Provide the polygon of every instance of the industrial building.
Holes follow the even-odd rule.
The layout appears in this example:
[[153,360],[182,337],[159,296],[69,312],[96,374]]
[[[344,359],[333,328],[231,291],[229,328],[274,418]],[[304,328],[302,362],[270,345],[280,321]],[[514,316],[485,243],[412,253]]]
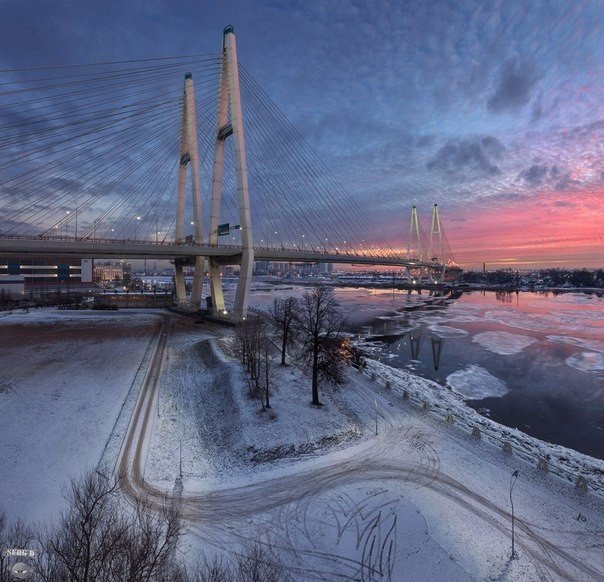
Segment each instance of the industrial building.
[[51,291],[71,289],[92,285],[93,279],[93,260],[91,259],[34,257],[20,258],[6,258],[0,257],[0,276],[22,277],[25,290],[46,288]]

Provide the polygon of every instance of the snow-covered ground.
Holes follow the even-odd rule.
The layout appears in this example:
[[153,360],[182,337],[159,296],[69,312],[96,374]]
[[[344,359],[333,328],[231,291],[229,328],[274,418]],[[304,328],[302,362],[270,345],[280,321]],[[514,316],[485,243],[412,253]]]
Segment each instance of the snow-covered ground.
[[[249,398],[240,366],[229,354],[232,348],[224,330],[171,315],[173,322],[163,369],[158,407],[145,470],[145,480],[171,493],[179,468],[181,449],[184,491],[182,501],[188,532],[183,545],[186,560],[203,551],[228,556],[250,539],[271,545],[295,580],[513,580],[554,579],[599,580],[604,578],[604,498],[593,489],[602,486],[603,463],[500,426],[469,409],[458,394],[408,372],[369,360],[364,373],[349,368],[346,386],[321,390],[322,409],[310,406],[310,381],[296,365],[278,368],[269,412],[262,412],[259,400]],[[102,462],[111,467],[159,326],[156,312],[83,313],[47,312],[15,314],[0,319],[2,375],[0,385],[0,436],[4,451],[0,491],[10,516],[36,519],[57,515],[62,485],[85,469]],[[517,560],[510,560],[510,479],[514,469],[520,472],[514,490]],[[563,477],[537,469],[535,460],[543,455]],[[585,475],[590,490],[584,494],[574,487],[573,476]],[[500,450],[504,439],[512,445],[512,455]],[[480,427],[481,438],[470,435],[473,427]],[[453,423],[443,420],[450,412]]]
[[96,467],[112,432],[117,418],[132,387],[138,369],[158,325],[158,317],[148,313],[116,313],[46,310],[15,312],[0,319],[0,440],[2,451],[2,465],[0,469],[0,505],[9,517],[30,520],[54,519],[62,505],[62,490],[72,478]]

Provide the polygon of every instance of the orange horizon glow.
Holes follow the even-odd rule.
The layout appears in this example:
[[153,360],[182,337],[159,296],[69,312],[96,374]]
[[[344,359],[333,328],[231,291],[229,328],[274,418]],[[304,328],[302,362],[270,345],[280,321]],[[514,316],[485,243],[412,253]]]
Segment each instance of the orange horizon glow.
[[604,189],[598,192],[540,192],[532,199],[515,202],[503,202],[481,208],[472,204],[468,210],[456,211],[443,215],[443,222],[452,251],[457,263],[464,268],[475,268],[485,262],[490,268],[518,267],[523,268],[533,267],[604,268]]

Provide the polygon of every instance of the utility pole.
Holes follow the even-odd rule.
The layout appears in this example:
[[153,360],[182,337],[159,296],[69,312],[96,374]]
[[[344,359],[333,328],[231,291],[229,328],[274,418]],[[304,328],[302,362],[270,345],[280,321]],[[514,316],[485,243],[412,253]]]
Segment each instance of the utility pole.
[[374,397],[375,415],[375,434],[377,437],[378,433],[378,414],[377,399],[375,398]]

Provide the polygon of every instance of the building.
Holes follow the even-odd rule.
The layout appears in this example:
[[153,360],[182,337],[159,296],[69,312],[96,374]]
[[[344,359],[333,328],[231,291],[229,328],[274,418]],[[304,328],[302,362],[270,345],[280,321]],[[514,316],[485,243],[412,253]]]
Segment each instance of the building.
[[94,282],[103,283],[113,282],[120,281],[118,282],[124,281],[125,273],[130,274],[131,270],[129,263],[110,261],[94,261]]
[[57,289],[66,289],[73,285],[77,287],[92,284],[93,263],[92,259],[33,257],[21,258],[6,258],[0,257],[0,275],[19,276],[23,278],[25,290],[37,288],[47,288],[53,291]]
[[0,275],[0,299],[22,297],[24,294],[24,277],[17,275]]

